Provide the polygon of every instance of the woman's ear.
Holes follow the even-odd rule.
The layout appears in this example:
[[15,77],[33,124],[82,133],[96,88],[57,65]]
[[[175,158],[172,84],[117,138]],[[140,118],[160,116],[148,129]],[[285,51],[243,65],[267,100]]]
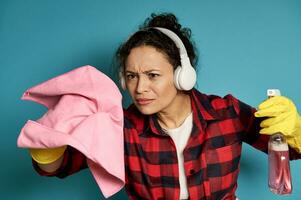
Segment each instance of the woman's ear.
[[119,78],[120,84],[123,90],[126,90],[127,89],[126,86],[124,75],[123,71],[120,71],[119,74]]

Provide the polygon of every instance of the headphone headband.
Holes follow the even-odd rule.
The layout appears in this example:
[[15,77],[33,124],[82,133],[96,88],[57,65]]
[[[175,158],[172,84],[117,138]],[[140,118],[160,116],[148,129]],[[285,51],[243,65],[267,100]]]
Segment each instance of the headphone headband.
[[182,41],[177,34],[176,34],[172,31],[168,29],[160,27],[151,27],[158,30],[166,35],[171,39],[172,39],[178,48],[179,50],[180,55],[181,59],[183,57],[188,57],[186,49]]

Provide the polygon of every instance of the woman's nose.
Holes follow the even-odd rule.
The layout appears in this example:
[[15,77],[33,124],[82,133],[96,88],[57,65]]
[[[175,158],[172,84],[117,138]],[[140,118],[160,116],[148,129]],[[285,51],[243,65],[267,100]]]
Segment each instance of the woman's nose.
[[147,78],[143,76],[140,76],[138,79],[137,83],[136,92],[138,93],[142,93],[148,91],[149,85]]

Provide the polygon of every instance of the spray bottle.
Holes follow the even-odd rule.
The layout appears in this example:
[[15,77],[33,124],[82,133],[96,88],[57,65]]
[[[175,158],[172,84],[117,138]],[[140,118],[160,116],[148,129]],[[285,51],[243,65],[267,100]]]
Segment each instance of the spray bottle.
[[[278,132],[270,136],[268,147],[268,155],[269,177],[268,184],[271,191],[276,194],[281,195],[286,195],[291,194],[292,190],[292,185],[290,169],[289,156],[289,150],[288,145],[282,133]],[[268,89],[267,92],[268,97],[270,98],[274,96],[281,96],[279,89]]]

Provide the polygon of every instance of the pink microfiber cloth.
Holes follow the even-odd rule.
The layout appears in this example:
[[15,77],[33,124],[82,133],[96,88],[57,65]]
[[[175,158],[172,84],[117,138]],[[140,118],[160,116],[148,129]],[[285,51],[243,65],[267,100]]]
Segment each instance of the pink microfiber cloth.
[[125,183],[123,131],[123,111],[121,101],[122,97],[117,87],[113,81],[104,74],[93,67],[89,66],[84,66],[61,75],[28,89],[22,96],[22,100],[30,100],[41,104],[47,107],[48,111],[39,119],[35,121],[28,120],[22,129],[17,142],[18,147],[27,148],[51,148],[69,145],[75,148],[81,152],[86,156],[88,166],[103,194],[106,198],[121,190]]

